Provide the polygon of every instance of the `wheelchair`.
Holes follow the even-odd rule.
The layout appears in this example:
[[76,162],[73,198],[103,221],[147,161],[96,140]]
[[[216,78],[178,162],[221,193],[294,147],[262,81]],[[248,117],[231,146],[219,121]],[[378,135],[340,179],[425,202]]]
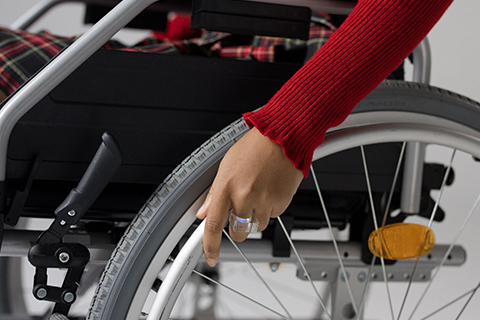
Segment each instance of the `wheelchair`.
[[[55,303],[52,313],[67,315],[84,289],[93,283],[97,284],[85,319],[379,319],[407,317],[411,319],[452,319],[461,313],[468,319],[478,314],[470,302],[479,286],[467,276],[476,273],[476,213],[480,191],[468,184],[477,179],[474,168],[480,156],[480,104],[457,94],[429,86],[429,48],[426,40],[413,52],[414,81],[386,80],[356,107],[344,123],[330,130],[323,144],[316,150],[310,178],[304,180],[289,208],[279,219],[273,219],[265,232],[252,234],[244,243],[237,244],[224,237],[218,266],[210,269],[202,259],[203,224],[194,216],[205,197],[224,153],[249,130],[243,120],[237,120],[242,113],[263,105],[301,65],[246,61],[97,50],[111,36],[142,12],[189,11],[190,1],[122,0],[88,0],[87,5],[117,6],[4,102],[0,111],[0,176],[4,224],[0,275],[1,319],[18,319],[13,296],[17,296],[19,276],[15,258],[28,256],[36,269],[31,293],[38,299]],[[432,252],[415,259],[393,261],[374,257],[367,246],[369,236],[378,226],[412,221],[431,226],[438,240]],[[349,14],[356,2],[324,0],[286,1],[263,1],[267,12],[281,2],[333,14]],[[18,28],[25,28],[60,0],[45,0],[16,23]],[[51,226],[41,231],[24,230],[19,222],[34,218],[53,219]],[[60,286],[49,285],[47,271],[55,267],[68,270]],[[259,25],[273,17],[258,16]],[[245,18],[243,12],[236,12],[238,20]]]

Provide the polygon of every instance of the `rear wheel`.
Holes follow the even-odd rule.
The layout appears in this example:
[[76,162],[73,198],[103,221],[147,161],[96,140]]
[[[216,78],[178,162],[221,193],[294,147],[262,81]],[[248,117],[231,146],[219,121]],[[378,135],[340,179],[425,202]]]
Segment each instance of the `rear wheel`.
[[[225,153],[249,128],[241,121],[235,122],[203,145],[179,166],[159,188],[132,223],[117,247],[103,275],[90,311],[88,319],[140,319],[149,315],[149,319],[233,318],[275,318],[376,319],[405,318],[420,319],[446,305],[441,318],[455,318],[460,312],[468,319],[471,308],[463,309],[480,279],[464,278],[475,274],[476,264],[470,256],[479,251],[471,247],[476,234],[472,228],[480,189],[467,184],[477,173],[469,169],[464,173],[465,163],[472,162],[469,168],[475,168],[475,157],[480,159],[480,105],[460,96],[427,86],[397,82],[386,82],[360,103],[343,125],[330,131],[323,145],[315,151],[313,174],[319,182],[317,189],[314,179],[305,180],[292,204],[280,221],[273,221],[261,240],[256,234],[238,247],[250,259],[246,263],[240,252],[227,240],[223,241],[219,267],[214,270],[206,267],[201,258],[202,229],[194,217],[215,175],[219,162]],[[437,236],[437,245],[432,252],[416,261],[402,261],[384,266],[374,262],[365,248],[365,240],[375,223],[381,224],[385,211],[387,223],[398,221],[413,221],[432,226]],[[440,164],[425,167],[421,212],[413,217],[399,211],[402,160],[405,141],[427,143],[427,157]],[[282,224],[291,233],[295,250],[285,249]],[[331,172],[341,160],[345,163],[340,172]],[[338,238],[337,251],[331,241],[332,236]],[[237,286],[235,294],[224,286]],[[238,293],[252,295],[250,302]],[[469,264],[465,264],[465,250],[469,255]],[[446,202],[450,196],[460,201]],[[333,229],[325,228],[328,219]],[[329,219],[323,217],[324,211],[328,212]],[[452,173],[451,167],[455,168],[455,180]],[[449,155],[443,160],[446,148]],[[439,301],[439,292],[445,301]],[[259,274],[268,285],[258,278]],[[298,260],[295,251],[302,257]]]

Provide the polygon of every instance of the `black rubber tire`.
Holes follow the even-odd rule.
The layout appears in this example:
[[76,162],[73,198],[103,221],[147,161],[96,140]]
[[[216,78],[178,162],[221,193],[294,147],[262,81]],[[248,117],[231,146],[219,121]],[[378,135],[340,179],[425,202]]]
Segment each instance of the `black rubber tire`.
[[[129,304],[142,277],[144,271],[170,231],[187,208],[207,189],[214,177],[219,161],[232,144],[247,132],[248,128],[242,120],[238,120],[213,137],[195,151],[181,164],[175,170],[156,191],[131,224],[113,253],[110,261],[107,265],[93,300],[87,319],[94,320],[124,319],[128,311]],[[360,113],[378,111],[397,111],[430,115],[457,122],[480,132],[480,104],[459,95],[440,89],[425,85],[393,81],[385,81],[356,107],[353,113]]]

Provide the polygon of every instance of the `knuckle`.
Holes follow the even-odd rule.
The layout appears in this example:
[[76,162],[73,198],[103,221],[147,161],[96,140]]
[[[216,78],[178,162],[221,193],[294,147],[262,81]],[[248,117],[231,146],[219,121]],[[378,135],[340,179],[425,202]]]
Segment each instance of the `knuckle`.
[[207,232],[216,233],[221,233],[223,229],[223,224],[218,221],[219,220],[213,219],[208,219],[208,217],[205,223],[205,228]]
[[249,188],[243,188],[239,190],[238,190],[236,195],[236,199],[238,203],[243,204],[247,204],[252,196],[252,190]]

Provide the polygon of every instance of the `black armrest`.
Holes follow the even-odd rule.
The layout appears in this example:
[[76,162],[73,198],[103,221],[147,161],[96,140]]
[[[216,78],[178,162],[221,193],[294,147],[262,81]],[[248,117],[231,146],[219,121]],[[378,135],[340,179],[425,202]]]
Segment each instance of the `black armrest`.
[[205,29],[243,35],[257,35],[274,36],[291,38],[308,39],[310,23],[312,12],[310,8],[304,7],[275,4],[237,0],[194,0],[193,7],[191,29]]
[[[157,30],[161,31],[165,30],[168,12],[172,11],[190,13],[191,7],[191,0],[162,0],[151,5],[145,10],[135,17],[131,22],[126,25],[127,28],[132,28],[153,30]],[[95,23],[108,13],[120,0],[96,0],[94,1],[87,1],[85,14],[84,23]]]

